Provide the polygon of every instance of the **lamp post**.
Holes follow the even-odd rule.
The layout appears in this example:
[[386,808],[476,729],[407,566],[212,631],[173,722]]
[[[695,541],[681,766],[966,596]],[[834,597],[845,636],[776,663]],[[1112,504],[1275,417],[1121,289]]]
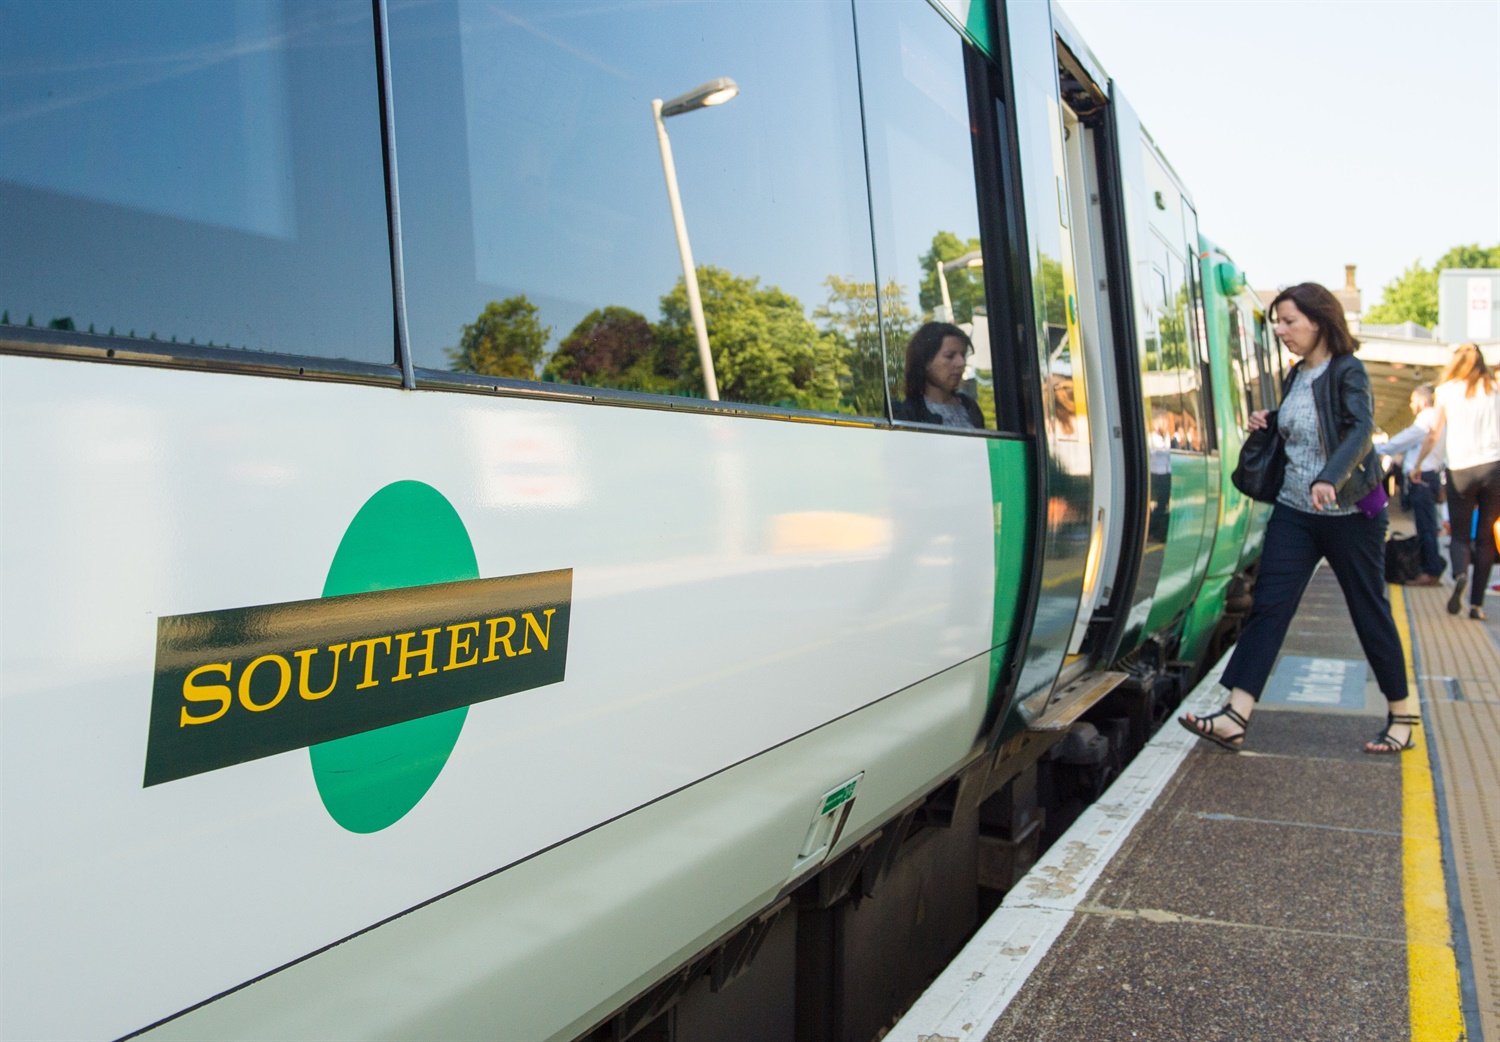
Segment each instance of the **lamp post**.
[[942,303],[940,310],[936,310],[934,316],[936,320],[951,323],[954,317],[948,285],[945,272],[966,268],[983,266],[982,253],[978,250],[973,250],[947,262],[940,263],[937,267]]
[[708,400],[719,401],[719,394],[697,279],[686,228],[669,139],[664,124],[665,118],[724,103],[738,94],[738,88],[732,79],[721,77],[702,84],[690,91],[664,102],[660,99],[652,100],[652,108],[677,241],[682,263],[690,313],[694,327]]

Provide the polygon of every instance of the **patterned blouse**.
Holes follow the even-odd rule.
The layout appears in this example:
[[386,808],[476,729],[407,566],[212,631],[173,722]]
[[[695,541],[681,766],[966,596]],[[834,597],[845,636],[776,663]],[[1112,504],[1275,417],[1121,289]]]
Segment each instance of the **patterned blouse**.
[[940,418],[942,425],[951,427],[966,428],[974,427],[961,399],[946,403],[940,403],[927,398],[925,404],[928,410]]
[[1336,505],[1319,510],[1314,507],[1309,488],[1326,465],[1327,459],[1319,427],[1316,403],[1312,391],[1312,382],[1326,372],[1331,360],[1312,368],[1305,368],[1299,371],[1290,391],[1280,408],[1277,418],[1284,441],[1287,460],[1284,480],[1277,502],[1303,512],[1327,516],[1352,514],[1358,512],[1353,508],[1340,508]]

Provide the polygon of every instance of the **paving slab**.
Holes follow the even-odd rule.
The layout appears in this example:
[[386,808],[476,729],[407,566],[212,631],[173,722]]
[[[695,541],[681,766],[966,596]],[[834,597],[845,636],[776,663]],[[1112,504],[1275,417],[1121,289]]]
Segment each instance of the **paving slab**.
[[1361,938],[1324,938],[1302,932],[1227,927],[1221,924],[1169,922],[1084,912],[1054,944],[1055,958],[1048,974],[1034,974],[985,1037],[987,1042],[1247,1042],[1251,1040],[1382,1042],[1408,1039],[1405,944]]

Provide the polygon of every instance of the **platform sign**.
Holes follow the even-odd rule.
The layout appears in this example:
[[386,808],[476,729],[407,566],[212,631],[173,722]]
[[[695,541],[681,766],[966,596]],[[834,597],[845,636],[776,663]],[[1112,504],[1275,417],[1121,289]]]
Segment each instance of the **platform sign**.
[[1489,277],[1481,277],[1467,279],[1467,310],[1466,333],[1469,338],[1477,340],[1491,338],[1493,334],[1492,305],[1492,283]]
[[1286,655],[1281,658],[1261,697],[1261,703],[1352,709],[1363,709],[1366,704],[1367,663],[1363,660],[1296,656]]

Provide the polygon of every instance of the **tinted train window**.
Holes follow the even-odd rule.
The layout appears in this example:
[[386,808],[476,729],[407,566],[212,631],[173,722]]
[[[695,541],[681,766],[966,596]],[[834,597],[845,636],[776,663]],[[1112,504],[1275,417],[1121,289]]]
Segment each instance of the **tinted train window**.
[[1143,389],[1151,408],[1153,445],[1159,449],[1202,451],[1206,443],[1199,417],[1198,374],[1189,327],[1194,315],[1190,288],[1182,261],[1156,235],[1150,236],[1153,261],[1147,287],[1149,317]]
[[212,3],[80,1],[0,4],[0,193],[0,317],[10,322],[140,338],[391,363],[394,359],[391,282],[371,5],[359,0],[228,0]]
[[1251,363],[1247,360],[1253,357],[1253,350],[1248,351],[1242,312],[1232,301],[1228,304],[1226,316],[1229,354],[1233,373],[1228,385],[1234,412],[1234,419],[1243,430],[1248,418],[1248,412],[1256,409],[1253,383],[1250,375]]
[[1195,393],[1194,397],[1199,423],[1198,451],[1216,452],[1218,445],[1216,414],[1214,408],[1213,372],[1207,333],[1207,324],[1202,287],[1199,281],[1199,270],[1190,251],[1188,263],[1185,267],[1188,290],[1188,307],[1190,318],[1188,329],[1193,354],[1197,363],[1194,372]]
[[409,327],[418,366],[702,398],[705,386],[652,106],[722,77],[734,81],[739,94],[664,119],[722,400],[873,416],[885,415],[851,10],[847,3],[713,3],[584,5],[568,2],[440,3],[393,6],[391,32]]
[[[923,4],[859,3],[860,64],[863,69],[877,259],[893,412],[898,420],[964,427],[995,427],[994,384],[965,70],[965,41],[939,13]],[[953,335],[940,325],[956,326],[964,335],[943,347]]]

